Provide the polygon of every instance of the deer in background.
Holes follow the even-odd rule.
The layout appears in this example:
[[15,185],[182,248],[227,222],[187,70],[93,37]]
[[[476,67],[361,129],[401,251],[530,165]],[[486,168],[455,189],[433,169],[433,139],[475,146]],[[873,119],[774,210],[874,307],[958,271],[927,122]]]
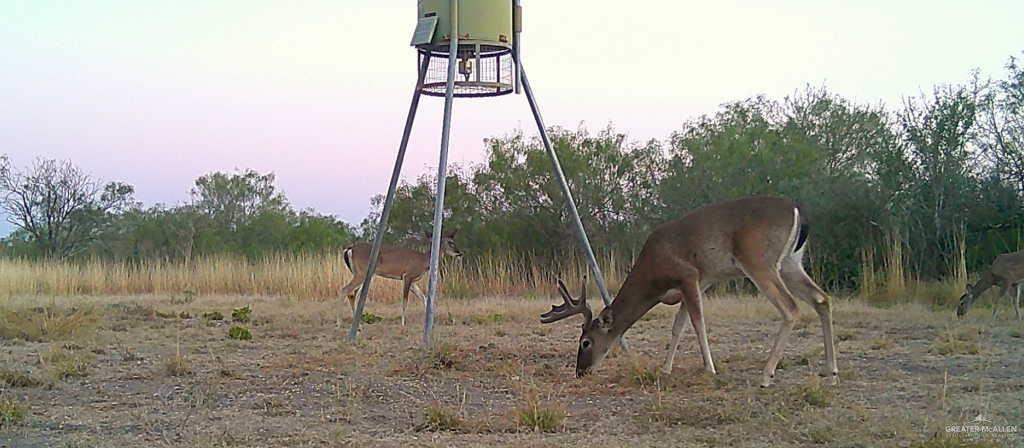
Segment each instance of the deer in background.
[[[426,297],[415,284],[428,271],[430,254],[396,246],[381,245],[375,276],[403,281],[402,309],[401,322],[404,327],[408,297],[411,289],[426,304]],[[371,243],[359,243],[344,248],[343,257],[346,266],[353,276],[349,283],[340,288],[339,295],[347,297],[352,311],[353,319],[359,318],[355,315],[355,301],[356,295],[362,286],[369,263]],[[454,240],[457,230],[442,233],[441,246],[442,254],[460,258],[462,254]],[[424,235],[428,241],[432,238],[432,234],[428,232]]]
[[972,285],[968,285],[966,293],[961,297],[956,312],[958,317],[964,316],[974,303],[984,292],[997,285],[1001,288],[999,295],[993,301],[993,318],[996,314],[997,309],[996,305],[999,299],[1007,295],[1012,287],[1015,287],[1016,293],[1015,297],[1011,297],[1017,319],[1023,319],[1020,308],[1021,290],[1024,285],[1024,250],[997,256],[988,270],[982,273],[978,281]]
[[825,346],[825,375],[831,375],[833,385],[838,379],[829,296],[804,272],[802,260],[808,228],[800,207],[789,199],[769,197],[754,197],[715,204],[696,209],[679,219],[659,226],[652,232],[612,303],[594,317],[587,301],[585,277],[580,298],[573,298],[559,279],[559,290],[564,302],[541,316],[541,323],[552,323],[580,313],[584,322],[577,353],[576,374],[580,377],[590,373],[604,358],[611,347],[632,325],[658,303],[673,305],[681,302],[672,327],[672,338],[662,370],[670,373],[687,315],[695,330],[705,369],[713,375],[716,371],[708,344],[702,303],[704,292],[714,283],[733,278],[748,277],[777,309],[783,318],[763,372],[761,387],[770,386],[790,333],[799,315],[796,299],[803,300],[811,305],[820,318]]

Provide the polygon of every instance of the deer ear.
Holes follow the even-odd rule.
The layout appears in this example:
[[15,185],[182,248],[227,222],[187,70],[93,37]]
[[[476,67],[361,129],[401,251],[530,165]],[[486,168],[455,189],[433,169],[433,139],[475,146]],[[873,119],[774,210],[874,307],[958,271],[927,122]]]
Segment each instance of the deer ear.
[[454,238],[458,232],[458,229],[453,229],[442,235],[448,238]]
[[607,333],[611,328],[612,324],[614,320],[611,312],[602,312],[599,316],[597,320],[599,329]]

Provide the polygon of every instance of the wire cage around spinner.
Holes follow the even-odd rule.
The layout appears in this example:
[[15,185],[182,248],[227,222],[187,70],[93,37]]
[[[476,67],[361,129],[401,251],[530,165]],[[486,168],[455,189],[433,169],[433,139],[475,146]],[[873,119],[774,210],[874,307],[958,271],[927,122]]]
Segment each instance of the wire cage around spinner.
[[[507,47],[477,44],[459,45],[457,55],[453,97],[492,97],[512,93],[514,89],[515,63],[511,50]],[[436,47],[429,49],[420,48],[418,60],[421,65],[424,57],[430,58],[421,91],[425,95],[445,97],[446,89],[449,55],[447,47],[441,48]]]

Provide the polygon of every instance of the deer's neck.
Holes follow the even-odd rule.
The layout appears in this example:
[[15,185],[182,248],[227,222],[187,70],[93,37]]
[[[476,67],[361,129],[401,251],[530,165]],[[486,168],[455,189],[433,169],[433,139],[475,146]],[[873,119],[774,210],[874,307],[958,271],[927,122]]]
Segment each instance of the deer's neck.
[[970,287],[970,291],[971,295],[976,297],[982,294],[987,290],[992,287],[995,283],[995,278],[990,270],[984,272],[976,283]]
[[636,268],[626,279],[617,294],[610,306],[612,317],[612,327],[610,333],[619,336],[623,334],[644,315],[658,303],[665,290],[660,291],[646,279],[639,275],[634,275]]

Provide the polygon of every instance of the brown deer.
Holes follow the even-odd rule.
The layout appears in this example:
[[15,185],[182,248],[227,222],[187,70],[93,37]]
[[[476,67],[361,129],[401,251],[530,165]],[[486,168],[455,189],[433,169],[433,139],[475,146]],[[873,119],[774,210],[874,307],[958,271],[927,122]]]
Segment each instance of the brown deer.
[[999,295],[993,299],[993,318],[996,314],[998,300],[1008,294],[1011,287],[1015,287],[1016,293],[1015,297],[1010,297],[1018,320],[1023,319],[1020,308],[1021,290],[1024,285],[1024,250],[997,256],[988,270],[982,273],[978,281],[972,285],[968,285],[966,292],[960,299],[956,312],[957,316],[961,317],[966,314],[978,297],[991,288],[998,285],[1001,289]]
[[542,323],[551,323],[576,314],[584,315],[584,323],[577,354],[576,373],[578,377],[588,374],[601,362],[611,347],[633,324],[658,303],[681,304],[672,327],[672,339],[662,371],[671,371],[687,314],[696,333],[706,372],[716,373],[708,343],[702,305],[702,295],[713,283],[734,278],[748,277],[777,309],[783,318],[763,373],[762,388],[770,385],[787,340],[799,314],[796,298],[809,303],[820,317],[824,339],[826,372],[835,384],[838,380],[829,297],[805,272],[801,264],[808,228],[800,207],[791,200],[771,197],[753,197],[709,205],[692,211],[681,218],[659,226],[651,234],[612,303],[594,318],[587,302],[585,277],[580,299],[572,298],[564,284],[559,280],[559,290],[564,302],[541,316]]
[[[428,271],[430,254],[396,246],[382,245],[380,251],[375,275],[386,278],[403,281],[402,310],[401,322],[404,327],[408,297],[411,289],[425,303],[426,297],[415,284]],[[359,243],[344,248],[343,255],[345,264],[354,277],[340,289],[339,295],[347,297],[355,319],[355,298],[364,280],[371,250],[371,243]],[[442,254],[460,258],[462,254],[454,240],[457,230],[442,233],[441,246]],[[428,241],[432,238],[429,232],[424,235]]]

